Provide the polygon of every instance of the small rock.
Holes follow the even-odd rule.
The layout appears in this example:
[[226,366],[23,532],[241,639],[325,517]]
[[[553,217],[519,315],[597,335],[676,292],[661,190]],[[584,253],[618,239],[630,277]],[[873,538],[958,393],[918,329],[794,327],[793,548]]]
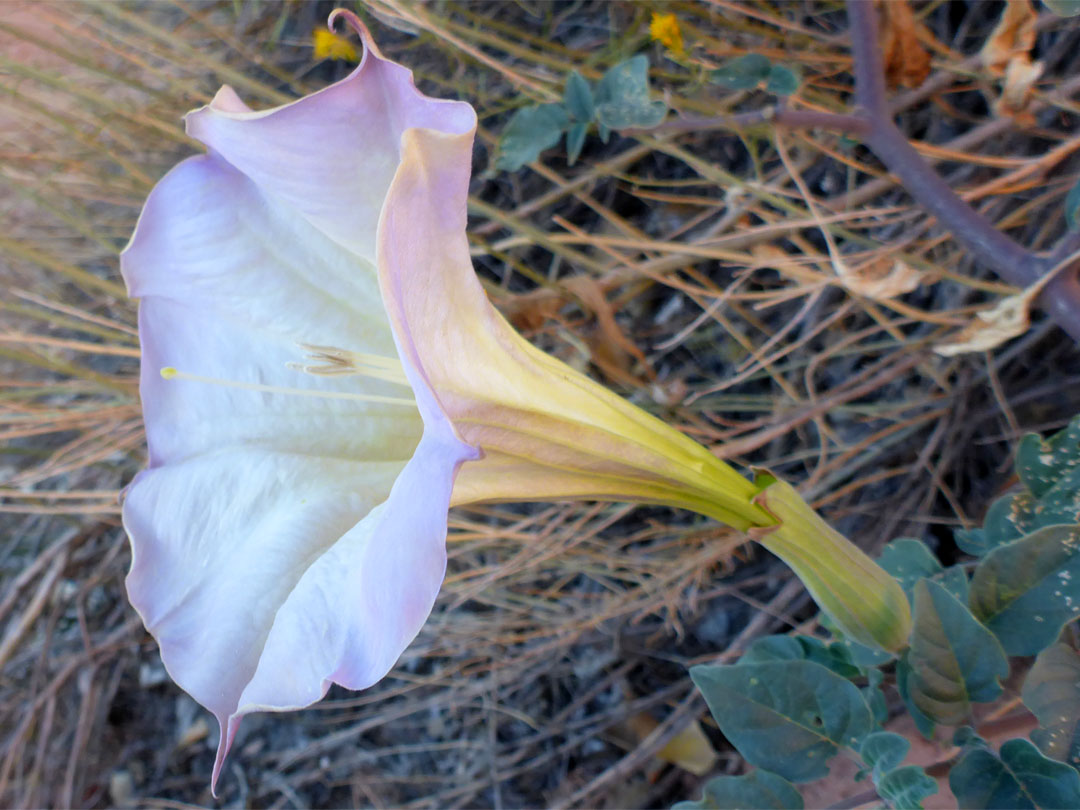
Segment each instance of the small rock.
[[109,786],[109,795],[114,806],[124,808],[135,806],[135,789],[134,780],[130,772],[126,770],[117,770],[110,775]]

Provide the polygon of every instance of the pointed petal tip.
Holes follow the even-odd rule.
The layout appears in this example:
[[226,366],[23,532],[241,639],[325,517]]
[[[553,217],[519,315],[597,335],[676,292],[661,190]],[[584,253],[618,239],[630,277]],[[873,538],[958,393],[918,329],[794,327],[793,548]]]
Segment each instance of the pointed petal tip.
[[219,724],[219,741],[211,776],[211,794],[214,799],[218,799],[217,786],[221,771],[232,744],[240,719],[234,715],[222,720],[221,716],[217,717]]

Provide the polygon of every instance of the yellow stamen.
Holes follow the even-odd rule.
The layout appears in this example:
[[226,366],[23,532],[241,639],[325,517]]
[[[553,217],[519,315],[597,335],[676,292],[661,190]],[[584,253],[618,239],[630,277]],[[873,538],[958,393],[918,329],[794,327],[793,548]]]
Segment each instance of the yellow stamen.
[[299,388],[288,388],[261,384],[245,383],[183,372],[173,367],[163,367],[160,371],[161,377],[168,380],[180,379],[267,393],[360,401],[415,407],[415,401],[411,398],[406,398],[344,392],[323,391]]

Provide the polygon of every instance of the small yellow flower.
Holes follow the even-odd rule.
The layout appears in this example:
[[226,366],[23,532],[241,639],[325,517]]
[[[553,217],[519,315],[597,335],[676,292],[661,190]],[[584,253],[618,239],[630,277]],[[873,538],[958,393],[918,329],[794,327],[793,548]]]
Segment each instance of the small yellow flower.
[[650,27],[650,35],[653,40],[659,42],[670,51],[681,54],[684,50],[684,44],[678,21],[673,13],[664,14],[653,12]]
[[313,31],[313,39],[314,55],[316,60],[330,59],[357,62],[359,58],[355,47],[345,38],[327,29],[318,28]]

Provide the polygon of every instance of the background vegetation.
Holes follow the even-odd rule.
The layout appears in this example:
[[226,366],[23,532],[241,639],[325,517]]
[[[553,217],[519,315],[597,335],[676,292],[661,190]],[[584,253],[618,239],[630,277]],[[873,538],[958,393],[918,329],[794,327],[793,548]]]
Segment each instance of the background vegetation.
[[[572,167],[561,145],[516,172],[497,168],[495,143],[516,108],[559,99],[572,69],[591,82],[636,52],[648,55],[653,91],[678,116],[704,118],[761,109],[764,90],[729,90],[708,81],[708,70],[751,52],[798,69],[801,82],[791,104],[837,114],[850,110],[852,83],[847,15],[839,3],[412,2],[381,0],[362,11],[387,55],[412,67],[424,92],[472,101],[481,115],[469,222],[476,266],[497,305],[531,339],[740,464],[766,465],[794,483],[844,533],[872,552],[900,534],[924,539],[947,565],[964,558],[952,531],[980,526],[989,502],[1010,485],[1012,448],[1021,433],[1061,428],[1080,407],[1080,362],[1074,342],[1045,318],[994,351],[943,357],[933,351],[1015,289],[978,263],[891,179],[871,152],[843,135],[805,128],[709,129],[587,136]],[[119,521],[118,492],[145,460],[137,387],[136,307],[124,295],[115,260],[154,181],[197,146],[183,135],[180,117],[228,82],[254,107],[283,103],[346,74],[348,60],[315,59],[313,32],[323,26],[332,3],[169,0],[161,3],[4,3],[0,20],[0,413],[0,806],[210,805],[209,774],[217,732],[208,716],[172,684],[122,590],[130,554]],[[689,665],[732,661],[763,634],[817,630],[812,603],[783,567],[733,533],[687,514],[617,505],[562,504],[461,509],[451,516],[450,571],[436,613],[388,679],[362,694],[337,691],[306,713],[248,718],[221,784],[224,805],[261,807],[662,806],[701,793],[702,774],[741,773],[746,766],[715,727],[686,672]],[[1044,70],[1017,98],[981,50],[1001,16],[1002,3],[914,3],[912,32],[927,56],[925,69],[897,61],[890,99],[902,130],[953,189],[1031,251],[1049,250],[1065,232],[1064,199],[1079,174],[1080,29],[1040,6],[1028,53]],[[1019,669],[1000,703],[976,717],[982,736],[1025,734],[1036,722],[1019,704]],[[808,806],[844,806],[850,773],[838,764]],[[650,38],[651,14],[675,14],[686,53]],[[956,752],[947,738],[911,752],[923,765]],[[950,806],[945,784],[927,806]]]

